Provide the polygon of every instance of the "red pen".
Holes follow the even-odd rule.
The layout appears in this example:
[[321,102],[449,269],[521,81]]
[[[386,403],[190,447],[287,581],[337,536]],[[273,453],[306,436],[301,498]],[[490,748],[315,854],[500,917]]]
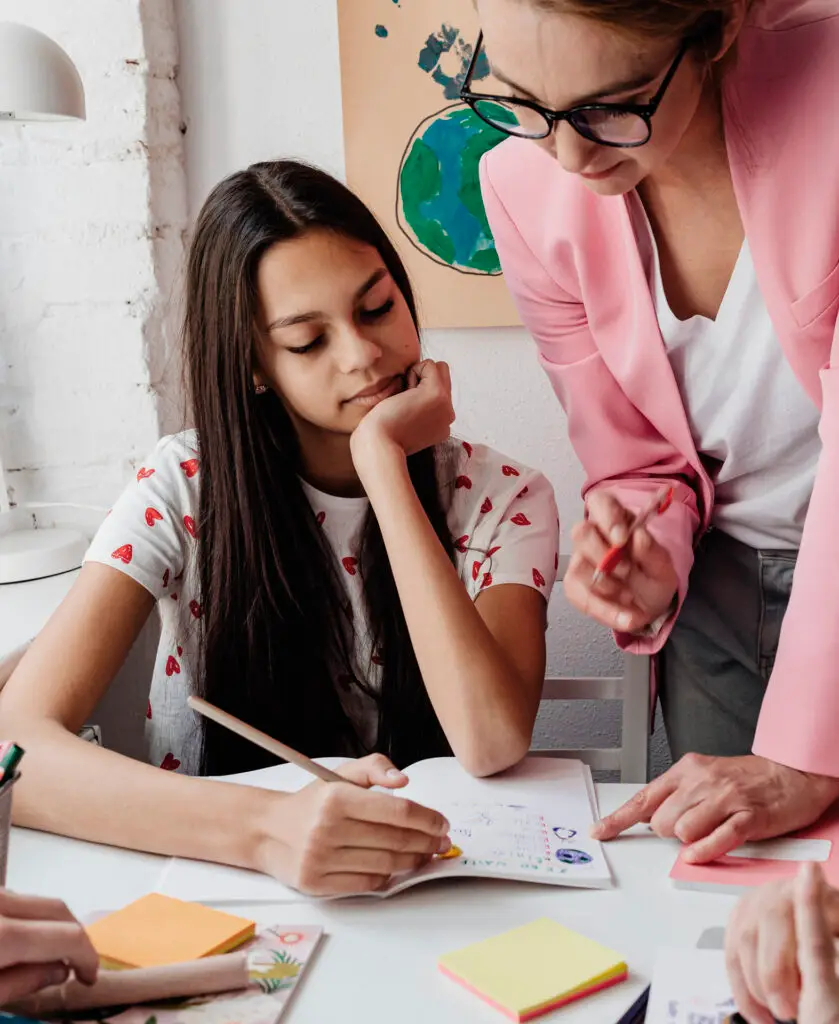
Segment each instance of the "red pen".
[[635,531],[646,525],[649,520],[657,515],[663,514],[671,505],[674,495],[674,487],[671,486],[665,490],[659,491],[650,504],[638,512],[628,527],[625,541],[611,547],[601,561],[593,575],[592,586],[596,586],[603,577],[611,573],[619,563]]

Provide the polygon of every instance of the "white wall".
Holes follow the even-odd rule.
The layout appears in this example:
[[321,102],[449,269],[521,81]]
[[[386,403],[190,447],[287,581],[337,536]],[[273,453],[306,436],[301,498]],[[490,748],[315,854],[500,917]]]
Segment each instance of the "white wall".
[[[12,501],[67,501],[109,506],[160,435],[161,422],[178,417],[177,369],[172,362],[171,292],[182,257],[187,212],[179,100],[176,82],[177,41],[172,0],[0,0],[0,20],[23,22],[48,34],[67,51],[80,72],[86,91],[87,120],[83,123],[17,125],[0,122],[0,381],[9,386],[14,402],[11,416],[0,407],[0,442]],[[113,689],[94,714],[108,744],[142,757],[142,730],[156,624],[150,621]]]
[[0,126],[0,379],[12,388],[16,406],[11,416],[0,411],[0,437],[12,500],[55,500],[111,504],[135,464],[157,442],[163,369],[169,365],[168,309],[170,284],[181,258],[186,206],[179,99],[175,82],[177,43],[171,0],[75,0],[0,0],[0,19],[27,23],[53,37],[75,61],[86,88],[87,122]]
[[[180,74],[190,215],[195,215],[209,189],[225,175],[256,160],[280,156],[306,158],[343,178],[344,168],[336,1],[328,0],[175,0],[180,36]],[[429,355],[447,360],[452,366],[458,419],[456,430],[461,436],[484,441],[544,471],[555,485],[563,523],[564,550],[571,525],[580,517],[582,472],[567,440],[564,415],[536,361],[533,343],[522,329],[429,331],[424,338]],[[620,668],[611,638],[569,610],[558,592],[551,613],[550,674],[612,674]],[[614,707],[591,706],[571,710],[564,704],[540,720],[540,734],[560,735],[568,745],[613,744],[619,734]]]

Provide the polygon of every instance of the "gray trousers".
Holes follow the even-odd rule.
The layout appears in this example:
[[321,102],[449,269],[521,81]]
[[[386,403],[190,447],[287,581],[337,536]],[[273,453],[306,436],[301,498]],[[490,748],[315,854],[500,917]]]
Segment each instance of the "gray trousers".
[[775,661],[781,625],[789,599],[797,554],[794,550],[756,550],[719,531],[711,529],[700,542],[690,578],[687,598],[659,661],[659,692],[666,732],[674,762],[688,752],[722,756],[749,754],[765,689]]

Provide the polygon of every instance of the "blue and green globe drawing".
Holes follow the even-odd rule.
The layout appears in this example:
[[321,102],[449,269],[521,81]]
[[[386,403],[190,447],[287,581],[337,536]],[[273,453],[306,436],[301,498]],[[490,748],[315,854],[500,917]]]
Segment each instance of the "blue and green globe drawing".
[[[418,249],[433,260],[463,273],[493,275],[501,274],[500,264],[480,193],[479,163],[483,155],[507,137],[486,123],[464,104],[455,104],[435,113],[421,123],[408,143],[400,168],[397,195],[397,220],[403,232]],[[499,119],[503,119],[504,111],[499,107]]]

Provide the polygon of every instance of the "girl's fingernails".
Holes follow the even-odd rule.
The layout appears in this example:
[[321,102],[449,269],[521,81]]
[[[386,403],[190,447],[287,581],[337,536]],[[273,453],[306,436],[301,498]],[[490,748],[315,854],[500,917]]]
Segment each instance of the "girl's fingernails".
[[610,530],[609,537],[613,544],[620,544],[624,542],[625,538],[625,527],[617,525]]
[[452,845],[451,839],[447,836],[446,836],[441,839],[441,840],[438,846],[437,853],[442,854],[447,852],[451,849]]
[[628,628],[631,621],[631,614],[624,612],[618,614],[616,621],[619,628],[624,630]]
[[407,778],[407,777],[403,772],[396,768],[392,768],[386,772],[386,776],[391,779],[398,780],[403,780]]

